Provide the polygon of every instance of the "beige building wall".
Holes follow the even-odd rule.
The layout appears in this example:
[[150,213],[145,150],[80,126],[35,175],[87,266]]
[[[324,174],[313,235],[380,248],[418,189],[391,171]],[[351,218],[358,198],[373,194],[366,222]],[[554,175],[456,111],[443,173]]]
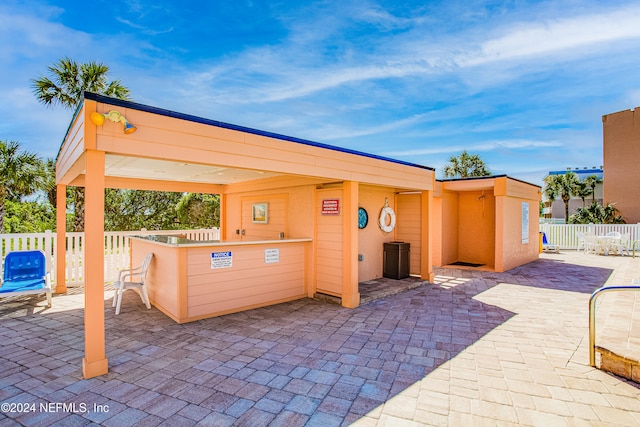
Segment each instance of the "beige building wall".
[[627,223],[635,223],[640,222],[640,113],[637,107],[635,110],[626,110],[606,115],[602,117],[603,125],[604,189],[604,203],[614,203]]

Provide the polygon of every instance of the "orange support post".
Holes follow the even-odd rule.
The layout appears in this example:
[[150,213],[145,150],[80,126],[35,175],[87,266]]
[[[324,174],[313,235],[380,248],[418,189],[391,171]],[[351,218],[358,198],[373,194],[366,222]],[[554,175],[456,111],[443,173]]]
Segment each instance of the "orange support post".
[[85,327],[85,356],[83,360],[83,377],[88,378],[106,374],[108,370],[108,363],[105,352],[104,301],[104,221],[105,153],[100,151],[86,150],[85,212],[85,263],[84,267],[85,289],[85,311],[84,315]]
[[58,184],[56,190],[56,268],[55,289],[56,293],[63,293],[67,292],[66,281],[66,191],[67,187],[66,185]]

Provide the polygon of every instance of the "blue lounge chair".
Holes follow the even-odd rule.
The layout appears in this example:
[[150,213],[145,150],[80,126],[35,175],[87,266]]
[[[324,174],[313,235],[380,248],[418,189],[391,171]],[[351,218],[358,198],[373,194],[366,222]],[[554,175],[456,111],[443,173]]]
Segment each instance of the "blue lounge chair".
[[48,306],[51,306],[51,290],[49,276],[46,266],[46,259],[45,254],[41,251],[16,251],[7,254],[4,261],[4,267],[3,282],[0,288],[0,298],[45,293],[47,297]]
[[560,251],[559,246],[554,244],[550,244],[547,240],[546,233],[542,232],[543,244],[543,250],[544,252],[548,252],[559,253]]

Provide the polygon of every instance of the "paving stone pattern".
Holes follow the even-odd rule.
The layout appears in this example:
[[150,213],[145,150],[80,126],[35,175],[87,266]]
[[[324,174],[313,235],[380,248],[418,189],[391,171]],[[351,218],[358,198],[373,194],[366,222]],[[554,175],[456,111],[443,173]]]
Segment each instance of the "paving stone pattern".
[[[114,316],[110,291],[105,293],[106,338],[110,372],[104,376],[83,381],[80,368],[83,355],[83,295],[76,290],[53,298],[53,308],[44,308],[45,299],[17,298],[0,303],[0,404],[37,404],[36,412],[0,412],[0,426],[163,425],[259,426],[434,425],[518,425],[551,426],[559,425],[640,426],[640,386],[588,366],[588,300],[591,292],[606,282],[625,282],[637,273],[640,259],[568,253],[542,255],[540,260],[502,274],[470,269],[437,269],[437,281],[351,309],[308,299],[180,325],[153,309],[147,310],[134,292],[125,293],[121,315]],[[82,405],[45,412],[38,409],[49,402]],[[604,317],[617,312],[606,296],[600,306]]]

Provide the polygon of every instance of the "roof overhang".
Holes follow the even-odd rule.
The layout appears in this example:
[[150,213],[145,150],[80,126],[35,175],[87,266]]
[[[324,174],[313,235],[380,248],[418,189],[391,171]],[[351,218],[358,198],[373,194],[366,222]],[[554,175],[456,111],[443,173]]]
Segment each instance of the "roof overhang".
[[[68,185],[83,185],[86,170],[84,159],[87,150],[96,150],[105,152],[105,186],[119,188],[161,188],[170,191],[197,191],[179,189],[196,187],[204,192],[225,193],[229,188],[250,183],[280,182],[285,178],[317,183],[343,181],[355,181],[366,184],[393,187],[399,191],[423,191],[433,189],[435,178],[432,168],[370,154],[183,114],[131,102],[86,93],[84,101],[80,106],[68,130],[58,155],[56,167],[56,179],[58,183]],[[89,118],[94,111],[103,114],[115,109],[138,128],[135,133],[125,134],[121,123],[105,120],[103,126],[96,126]]]
[[436,185],[438,195],[443,191],[459,192],[482,191],[491,191],[497,196],[508,196],[539,199],[541,192],[541,187],[533,184],[504,175],[494,175],[496,176],[461,178],[455,179],[439,180]]

